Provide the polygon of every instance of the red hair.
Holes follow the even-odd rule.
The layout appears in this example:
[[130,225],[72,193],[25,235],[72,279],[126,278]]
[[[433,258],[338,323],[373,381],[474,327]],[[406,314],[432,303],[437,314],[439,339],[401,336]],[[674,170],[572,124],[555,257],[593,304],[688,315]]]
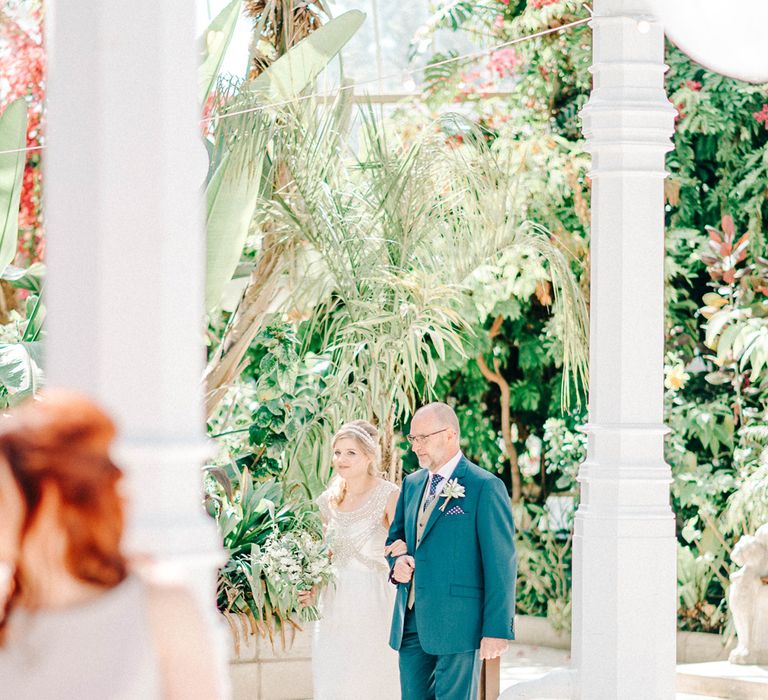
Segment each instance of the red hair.
[[[114,587],[126,578],[128,565],[119,548],[124,526],[123,503],[118,491],[121,472],[110,459],[109,448],[116,434],[114,423],[97,405],[81,394],[64,390],[43,391],[40,400],[27,400],[0,421],[0,459],[6,461],[21,493],[25,513],[20,538],[22,542],[36,516],[45,486],[53,487],[58,492],[60,525],[67,538],[65,565],[70,574],[82,581],[107,587]],[[0,623],[0,634],[7,620],[22,581],[17,567],[15,589]]]

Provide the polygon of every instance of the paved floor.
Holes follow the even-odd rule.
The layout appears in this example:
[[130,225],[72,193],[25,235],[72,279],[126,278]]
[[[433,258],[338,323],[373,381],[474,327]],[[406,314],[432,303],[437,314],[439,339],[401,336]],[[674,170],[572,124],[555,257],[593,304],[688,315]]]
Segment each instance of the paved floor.
[[570,663],[570,651],[537,646],[521,644],[513,642],[502,658],[500,687],[502,691],[518,682],[538,678],[555,668],[567,667]]
[[[519,682],[539,678],[553,669],[567,667],[570,663],[570,651],[522,644],[513,643],[502,658],[500,687],[502,692]],[[704,696],[677,693],[676,700],[703,700]]]

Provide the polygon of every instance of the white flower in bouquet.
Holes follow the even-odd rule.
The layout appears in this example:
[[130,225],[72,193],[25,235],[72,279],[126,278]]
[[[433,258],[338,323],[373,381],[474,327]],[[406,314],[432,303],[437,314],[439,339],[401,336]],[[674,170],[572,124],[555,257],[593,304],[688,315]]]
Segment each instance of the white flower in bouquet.
[[259,548],[254,564],[259,566],[263,574],[282,600],[289,601],[285,612],[289,613],[298,610],[302,621],[307,622],[319,619],[319,612],[315,606],[300,607],[298,597],[300,592],[314,587],[327,585],[332,579],[330,552],[322,540],[314,538],[308,531],[293,531],[285,533],[274,533],[268,537],[263,546]]

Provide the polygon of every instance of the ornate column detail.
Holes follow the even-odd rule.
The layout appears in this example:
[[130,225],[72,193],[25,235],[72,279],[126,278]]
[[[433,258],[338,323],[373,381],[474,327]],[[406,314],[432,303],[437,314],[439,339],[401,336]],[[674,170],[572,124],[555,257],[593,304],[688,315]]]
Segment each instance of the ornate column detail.
[[222,557],[214,524],[201,509],[201,464],[207,451],[200,383],[204,363],[203,330],[204,245],[201,191],[205,168],[199,130],[194,4],[186,0],[139,0],[135,2],[54,3],[47,19],[50,75],[48,85],[48,151],[46,157],[46,208],[49,274],[45,292],[48,309],[47,368],[50,383],[82,389],[102,402],[117,420],[121,438],[116,457],[125,468],[129,511],[127,542],[130,551],[151,557],[162,571],[194,589],[213,619],[216,569]]
[[592,154],[591,305],[589,422],[584,429],[588,436],[588,455],[579,472],[581,499],[575,521],[573,605],[573,655],[576,697],[591,700],[673,698],[675,682],[676,586],[676,555],[674,521],[669,498],[671,472],[663,457],[664,252],[664,201],[665,153],[672,149],[674,110],[664,91],[664,37],[662,25],[654,21],[644,0],[595,0],[593,23],[593,91],[582,115],[587,147]]

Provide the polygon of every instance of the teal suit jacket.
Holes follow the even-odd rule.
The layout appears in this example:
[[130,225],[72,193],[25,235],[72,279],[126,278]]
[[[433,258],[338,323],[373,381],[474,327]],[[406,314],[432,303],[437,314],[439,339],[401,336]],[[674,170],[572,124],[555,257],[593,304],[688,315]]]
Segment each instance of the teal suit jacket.
[[[400,539],[406,542],[409,554],[415,558],[415,613],[420,644],[426,653],[436,655],[462,653],[478,649],[482,637],[514,639],[513,625],[515,601],[516,561],[514,539],[514,526],[509,496],[501,479],[469,462],[463,455],[451,477],[465,488],[465,497],[450,500],[444,511],[439,510],[445,501],[442,497],[427,522],[420,544],[416,547],[417,514],[429,476],[429,471],[423,468],[404,479],[387,543]],[[389,645],[398,651],[402,640],[404,619],[410,585],[398,584]],[[449,515],[456,506],[463,512]]]

